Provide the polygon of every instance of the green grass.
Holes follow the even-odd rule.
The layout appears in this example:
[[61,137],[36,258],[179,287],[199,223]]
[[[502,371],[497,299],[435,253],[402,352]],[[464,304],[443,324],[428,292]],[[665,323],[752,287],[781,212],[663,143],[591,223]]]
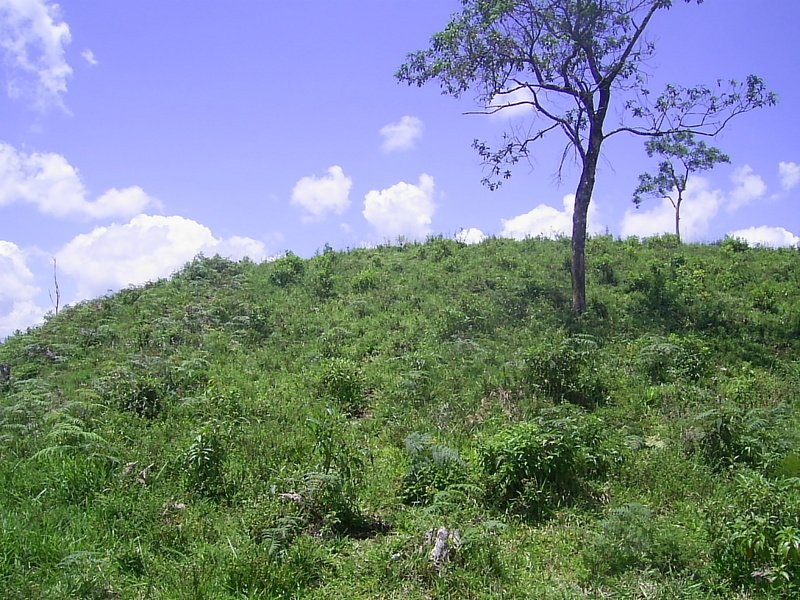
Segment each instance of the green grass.
[[[588,243],[589,312],[578,320],[570,315],[569,240],[488,240],[470,247],[445,238],[336,253],[328,248],[307,261],[293,255],[265,264],[198,257],[170,278],[72,306],[0,344],[0,363],[11,364],[12,376],[0,389],[0,598],[535,598],[539,599],[660,598],[695,600],[796,597],[800,565],[800,435],[800,252],[747,247],[727,240],[718,246],[683,245],[666,236],[645,241],[594,237]],[[443,526],[461,538],[441,565],[431,562],[432,535]]]

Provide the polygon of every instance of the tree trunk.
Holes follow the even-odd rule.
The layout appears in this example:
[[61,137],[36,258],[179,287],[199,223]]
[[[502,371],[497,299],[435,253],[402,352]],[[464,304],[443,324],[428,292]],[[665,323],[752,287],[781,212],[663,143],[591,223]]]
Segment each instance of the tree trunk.
[[587,307],[586,296],[586,277],[585,254],[588,220],[588,211],[594,187],[602,137],[593,135],[583,162],[583,167],[579,184],[576,193],[573,216],[572,249],[572,311],[575,316],[579,316],[585,312]]
[[675,232],[679,242],[680,242],[680,211],[682,199],[682,193],[680,189],[678,193],[678,198],[675,207],[676,211],[675,218]]

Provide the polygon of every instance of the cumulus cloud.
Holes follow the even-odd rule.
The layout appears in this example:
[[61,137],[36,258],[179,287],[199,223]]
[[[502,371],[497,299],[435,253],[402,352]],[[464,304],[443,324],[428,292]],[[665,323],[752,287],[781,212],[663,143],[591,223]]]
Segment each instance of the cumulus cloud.
[[779,162],[779,173],[783,189],[788,191],[800,183],[800,164],[792,162]]
[[67,90],[67,81],[73,72],[65,57],[65,48],[72,41],[68,24],[61,20],[59,5],[45,0],[0,0],[0,46],[4,52],[7,75],[7,88],[10,97],[30,100],[38,110],[43,111],[52,106],[63,107],[62,96]]
[[299,180],[295,185],[292,192],[291,205],[299,206],[306,210],[308,214],[302,219],[306,221],[321,221],[330,213],[341,214],[350,206],[349,194],[352,187],[352,179],[344,174],[343,169],[339,166],[332,166],[327,170],[327,175],[321,178],[314,176],[305,177]]
[[385,152],[390,152],[398,150],[407,150],[413,148],[416,141],[422,135],[424,128],[423,122],[418,118],[414,116],[403,116],[399,122],[391,123],[380,129],[380,133],[383,138],[382,149]]
[[759,175],[755,174],[752,168],[748,165],[745,165],[740,168],[735,170],[731,177],[735,186],[729,196],[729,200],[726,206],[727,210],[731,212],[749,204],[753,201],[763,197],[766,193],[767,187],[763,180]]
[[366,194],[363,215],[381,238],[392,239],[402,236],[414,239],[423,239],[433,231],[430,226],[436,206],[433,201],[435,186],[434,178],[427,174],[422,174],[417,185],[402,182],[383,190],[372,190]]
[[[574,210],[574,194],[570,194],[563,197],[563,211],[547,205],[541,204],[529,212],[509,219],[501,219],[503,227],[500,236],[520,240],[532,237],[548,237],[571,236],[572,232],[572,218]],[[596,204],[592,203],[589,208],[588,221],[588,233],[597,234],[604,232],[604,227],[597,222],[597,209]]]
[[474,244],[479,243],[485,240],[487,236],[479,229],[475,228],[468,228],[466,229],[462,229],[455,237],[456,241],[466,244]]
[[800,245],[800,236],[795,235],[784,228],[780,227],[758,226],[731,232],[727,235],[731,237],[744,240],[753,246],[783,247]]
[[149,207],[160,207],[160,203],[146,194],[141,188],[133,186],[122,190],[111,189],[95,201],[86,200],[87,193],[77,170],[61,155],[52,153],[38,153],[26,154],[7,144],[0,141],[0,207],[19,201],[35,204],[42,213],[57,217],[72,216],[97,219],[119,216],[128,217],[139,213]]
[[0,339],[41,320],[46,310],[38,306],[35,299],[40,291],[34,280],[34,276],[27,264],[24,252],[14,243],[6,241],[0,241]]
[[94,54],[92,50],[88,48],[82,51],[81,55],[84,59],[89,65],[94,66],[98,65],[99,63]]
[[247,256],[257,261],[266,257],[264,245],[259,241],[243,237],[216,239],[208,228],[192,220],[177,216],[156,216],[140,214],[127,223],[95,228],[92,232],[79,235],[66,244],[57,254],[59,270],[76,282],[78,299],[93,297],[112,289],[116,290],[129,285],[137,285],[169,275],[199,253],[210,255],[218,254],[237,260]]

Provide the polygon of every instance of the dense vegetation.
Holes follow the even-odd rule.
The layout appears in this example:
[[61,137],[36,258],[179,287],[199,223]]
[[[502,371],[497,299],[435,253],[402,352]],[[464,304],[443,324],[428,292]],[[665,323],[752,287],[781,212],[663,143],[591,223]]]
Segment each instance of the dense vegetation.
[[732,239],[715,246],[683,245],[669,235],[642,241],[600,237],[589,240],[589,310],[579,320],[570,316],[570,240],[489,240],[470,247],[444,238],[339,253],[328,248],[307,261],[291,254],[264,264],[198,257],[172,277],[79,304],[0,344],[0,363],[11,366],[10,378],[0,377],[0,596],[8,600],[35,598],[533,598],[542,599],[617,598],[669,599],[794,598],[800,593],[800,422],[800,251],[751,248]]

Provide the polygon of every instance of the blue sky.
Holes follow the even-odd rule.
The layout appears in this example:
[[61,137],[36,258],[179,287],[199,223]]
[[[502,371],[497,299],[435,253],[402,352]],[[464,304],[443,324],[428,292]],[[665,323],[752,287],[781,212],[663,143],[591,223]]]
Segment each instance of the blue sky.
[[[512,179],[494,193],[479,184],[485,173],[471,144],[474,138],[496,143],[507,128],[529,123],[531,114],[464,115],[477,107],[469,93],[459,100],[441,95],[435,83],[421,89],[396,82],[394,74],[408,52],[423,49],[460,6],[458,0],[105,0],[0,0],[0,51],[3,55],[0,132],[0,337],[36,323],[52,308],[53,258],[57,263],[62,305],[169,275],[198,253],[264,260],[288,250],[309,257],[328,243],[338,249],[439,235],[475,241],[486,235],[517,237],[568,234],[571,230],[571,195],[577,183],[578,168],[567,168],[560,184],[554,178],[562,143],[556,136],[535,145],[532,162],[518,165]],[[798,3],[787,0],[709,0],[700,6],[678,2],[672,10],[660,14],[648,33],[659,49],[650,63],[653,89],[667,82],[690,85],[757,74],[780,96],[780,105],[741,116],[715,141],[733,160],[691,181],[683,211],[682,231],[687,241],[712,242],[730,233],[764,245],[794,245],[800,242],[800,83],[796,75]],[[617,137],[606,143],[591,210],[591,231],[624,237],[672,231],[674,214],[670,205],[651,199],[637,211],[630,200],[639,173],[654,167],[639,139]]]

